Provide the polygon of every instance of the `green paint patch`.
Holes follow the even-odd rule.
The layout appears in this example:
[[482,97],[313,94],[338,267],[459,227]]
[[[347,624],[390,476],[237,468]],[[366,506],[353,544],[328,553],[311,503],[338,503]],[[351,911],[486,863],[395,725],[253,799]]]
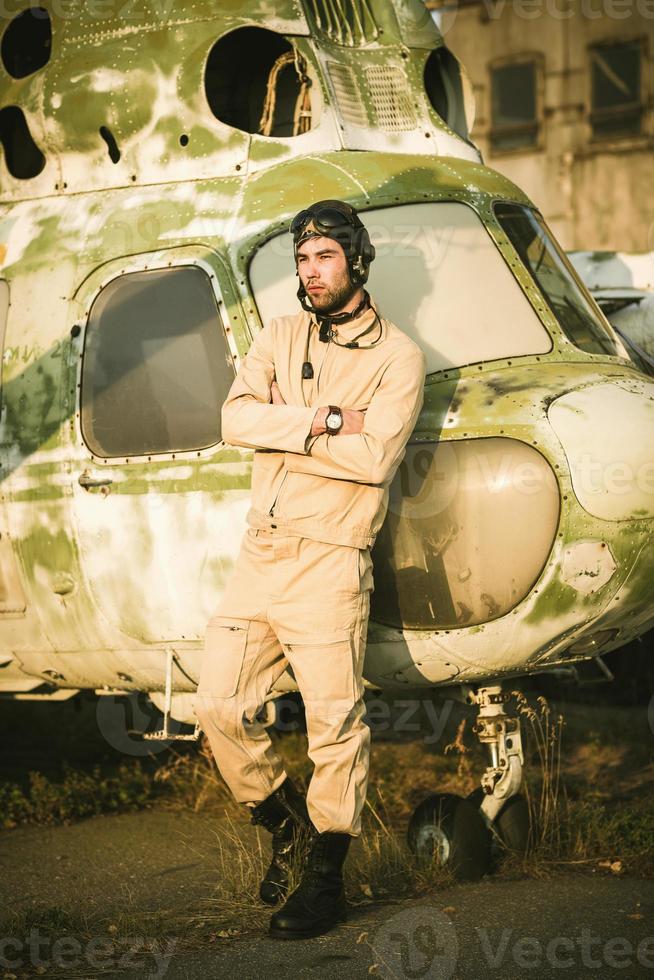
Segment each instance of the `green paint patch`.
[[548,584],[538,595],[534,601],[532,609],[525,615],[523,620],[526,624],[535,625],[561,616],[571,610],[580,599],[579,593],[557,577]]

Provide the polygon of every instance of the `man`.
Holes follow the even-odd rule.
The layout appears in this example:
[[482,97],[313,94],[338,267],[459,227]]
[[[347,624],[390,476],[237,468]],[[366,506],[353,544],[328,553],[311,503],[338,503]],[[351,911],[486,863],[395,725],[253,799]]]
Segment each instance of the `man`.
[[[321,935],[345,916],[342,868],[351,839],[359,835],[367,785],[370,732],[365,724],[362,673],[372,580],[370,550],[387,510],[388,486],[400,462],[423,402],[425,358],[418,346],[379,313],[363,288],[375,250],[355,209],[342,201],[320,201],[296,216],[291,224],[302,313],[273,320],[255,338],[222,408],[222,432],[225,442],[255,448],[248,527],[235,567],[217,611],[209,622],[195,708],[220,770],[234,797],[252,808],[252,820],[272,831],[273,858],[260,889],[261,898],[272,905],[286,894],[291,860],[308,854],[300,884],[271,919],[270,934],[282,939]],[[258,716],[269,690],[290,663],[305,705],[309,755],[315,766],[306,800],[291,782]]]

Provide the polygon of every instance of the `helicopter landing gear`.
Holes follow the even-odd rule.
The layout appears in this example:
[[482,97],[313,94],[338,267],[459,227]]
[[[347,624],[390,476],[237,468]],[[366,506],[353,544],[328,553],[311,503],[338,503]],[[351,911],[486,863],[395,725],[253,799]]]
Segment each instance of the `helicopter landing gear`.
[[490,763],[481,778],[481,784],[467,799],[479,808],[480,813],[492,836],[491,850],[495,860],[505,849],[521,854],[526,853],[529,844],[530,830],[529,809],[524,796],[519,793],[524,762],[519,718],[507,716],[503,706],[510,700],[510,694],[503,693],[500,685],[492,687],[482,688],[468,694],[467,702],[479,706],[478,719],[473,729],[482,743],[489,745]]
[[410,850],[418,857],[433,860],[452,871],[457,880],[476,880],[486,873],[504,849],[525,853],[529,840],[529,814],[525,798],[518,792],[522,781],[523,758],[519,718],[506,716],[504,705],[510,698],[499,685],[468,692],[467,701],[480,707],[474,730],[481,742],[490,746],[490,764],[482,776],[481,785],[467,799],[451,794],[433,794],[418,805],[409,822],[407,839]]

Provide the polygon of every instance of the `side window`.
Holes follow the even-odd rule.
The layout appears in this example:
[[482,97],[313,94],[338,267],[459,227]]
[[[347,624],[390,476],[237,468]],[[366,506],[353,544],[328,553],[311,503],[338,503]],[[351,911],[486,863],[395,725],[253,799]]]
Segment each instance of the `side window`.
[[525,60],[491,68],[491,148],[496,151],[509,150],[536,145],[538,140],[538,127],[536,85],[536,60]]
[[637,40],[632,42],[597,46],[590,48],[591,72],[591,122],[594,139],[600,139],[634,135],[640,133],[643,110],[641,94],[641,44]]
[[110,282],[95,299],[90,310],[84,345],[81,387],[81,426],[84,439],[96,456],[111,457],[176,452],[205,448],[220,442],[220,409],[234,377],[234,368],[209,275],[195,265],[128,273]]

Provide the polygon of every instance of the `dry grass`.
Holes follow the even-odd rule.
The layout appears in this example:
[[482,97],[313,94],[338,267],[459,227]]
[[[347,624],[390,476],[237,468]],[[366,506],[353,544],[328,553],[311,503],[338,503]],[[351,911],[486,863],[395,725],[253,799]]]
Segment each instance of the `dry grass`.
[[[529,852],[523,860],[508,855],[498,873],[545,874],[557,867],[620,861],[631,872],[646,873],[654,869],[654,852],[648,831],[654,816],[654,742],[647,728],[634,732],[633,711],[572,706],[565,716],[543,697],[530,698],[514,691],[514,708],[521,718],[525,759],[523,789],[530,811],[532,831]],[[363,832],[356,861],[355,891],[362,884],[380,896],[387,892],[419,894],[444,879],[442,870],[417,868],[405,845],[404,835],[411,813],[426,796],[438,791],[466,796],[477,786],[487,758],[471,729],[472,712],[458,705],[437,745],[418,736],[387,741],[372,739],[367,803],[363,815]],[[154,776],[170,790],[166,805],[200,810],[218,808],[232,817],[235,834],[244,819],[243,807],[234,803],[216,768],[208,743],[204,740],[197,753],[180,755],[171,749],[171,758]],[[311,774],[306,736],[298,731],[272,736],[294,782],[306,789]],[[267,851],[266,833],[260,844]],[[223,872],[229,875],[229,861]]]
[[[651,829],[654,819],[654,742],[644,717],[628,709],[569,706],[565,716],[543,697],[528,698],[515,691],[515,708],[522,721],[525,764],[524,792],[531,813],[532,842],[527,856],[506,855],[495,873],[505,877],[550,875],[564,869],[604,868],[606,874],[653,874],[654,862]],[[212,895],[189,912],[142,913],[128,897],[121,915],[111,922],[79,916],[71,917],[57,909],[37,909],[9,914],[2,925],[5,935],[26,934],[34,923],[55,934],[70,933],[82,938],[109,934],[117,936],[179,937],[176,950],[199,948],[265,929],[271,911],[258,900],[259,882],[269,860],[270,839],[267,831],[251,827],[243,807],[234,802],[218,771],[205,738],[196,747],[172,748],[151,776],[160,793],[156,805],[199,812],[214,812],[223,816],[207,854],[216,884]],[[476,786],[486,763],[485,754],[471,730],[472,711],[457,704],[440,739],[425,738],[423,732],[405,736],[392,731],[385,739],[373,737],[367,802],[363,814],[363,834],[353,846],[346,867],[346,884],[350,903],[362,906],[433,894],[452,881],[441,867],[416,863],[405,844],[405,830],[413,809],[432,792],[452,792],[466,797]],[[306,789],[311,774],[306,735],[295,731],[271,734],[296,784]],[[300,875],[295,868],[292,887]]]
[[[595,799],[598,763],[596,754],[587,750],[586,717],[598,717],[583,709],[575,713],[571,733],[562,714],[543,697],[529,698],[516,691],[514,706],[521,719],[526,763],[523,789],[531,816],[531,843],[526,856],[506,855],[495,872],[502,876],[545,876],[566,868],[613,866],[613,872],[652,873],[654,858],[649,833],[654,813],[651,793],[633,797],[627,809],[620,805],[620,798]],[[476,786],[486,763],[485,754],[471,730],[472,713],[462,707],[453,712],[439,745],[418,736],[391,741],[373,740],[367,801],[363,816],[363,832],[346,865],[349,895],[360,903],[427,894],[449,882],[448,873],[438,867],[425,867],[414,860],[405,843],[405,830],[412,811],[426,796],[437,791],[467,796]],[[264,831],[257,834],[257,851],[243,850],[238,837],[244,821],[243,808],[231,801],[205,741],[198,754],[174,757],[156,778],[178,788],[169,804],[199,809],[218,807],[233,819],[230,839],[216,844],[216,871],[220,886],[212,900],[212,918],[223,925],[243,916],[253,918],[251,902],[256,900],[258,881],[268,859],[269,837]],[[307,737],[299,732],[272,735],[294,781],[306,789],[311,771],[307,756]],[[628,743],[616,745],[616,721],[606,727],[612,734],[611,758],[629,758],[635,766],[652,757],[652,745],[640,745],[640,752],[627,751]],[[627,783],[635,774],[624,769],[621,777]],[[234,899],[235,894],[248,896],[244,904]],[[630,737],[629,727],[625,725],[622,736]]]

